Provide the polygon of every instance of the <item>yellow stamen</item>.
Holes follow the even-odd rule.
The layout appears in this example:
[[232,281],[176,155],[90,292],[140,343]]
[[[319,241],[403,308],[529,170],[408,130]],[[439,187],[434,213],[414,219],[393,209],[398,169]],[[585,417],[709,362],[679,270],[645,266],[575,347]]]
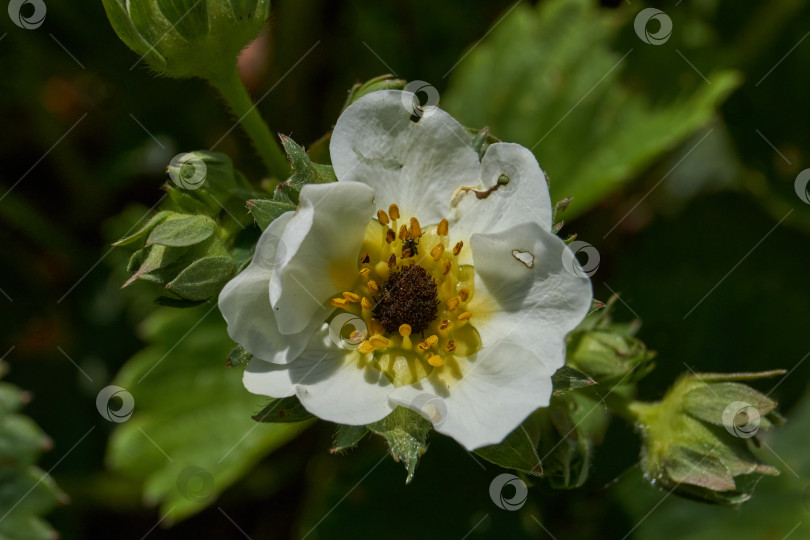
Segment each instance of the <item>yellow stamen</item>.
[[459,254],[463,246],[463,241],[460,241],[454,246],[453,251],[453,255],[456,256]]
[[369,268],[364,268],[359,271],[360,275],[364,277],[368,276],[370,273],[371,272]]
[[387,347],[389,343],[388,339],[381,335],[374,335],[369,338],[369,342],[376,348]]
[[389,221],[389,217],[385,212],[384,210],[378,210],[377,215],[380,224],[386,226],[388,225]]
[[352,292],[342,292],[344,299],[348,301],[348,302],[355,303],[360,301],[360,296]]
[[373,292],[378,292],[379,288],[377,284],[374,280],[369,280],[367,283],[367,287]]
[[459,300],[457,297],[453,297],[447,301],[448,310],[452,312],[456,310],[459,304]]
[[371,341],[364,341],[364,342],[360,344],[357,350],[362,354],[366,354],[370,353],[374,351],[375,346],[369,342]]
[[406,225],[404,224],[400,227],[399,231],[398,236],[399,239],[404,241],[406,238],[408,234],[408,230]]
[[447,320],[442,320],[439,325],[438,332],[441,337],[447,337],[450,333],[452,325],[451,321]]
[[442,264],[442,271],[444,275],[447,275],[450,271],[452,267],[452,263],[449,259],[445,259],[443,263]]
[[449,232],[449,223],[447,219],[442,219],[439,223],[437,227],[437,234],[441,236],[447,236]]
[[389,206],[389,210],[390,218],[393,220],[397,220],[400,218],[400,214],[398,206],[396,204],[392,204]]
[[407,350],[410,350],[412,347],[412,343],[410,337],[412,329],[410,325],[406,324],[402,324],[399,328],[399,332],[402,338],[402,347]]
[[431,354],[428,358],[427,360],[430,365],[435,367],[439,367],[443,365],[444,363],[444,359],[440,356],[435,354]]
[[423,350],[428,350],[434,346],[438,343],[438,336],[432,335],[419,344],[419,348]]
[[444,252],[444,248],[443,244],[438,244],[432,248],[430,252],[431,255],[434,261],[438,261],[442,256]]
[[469,312],[463,312],[458,316],[458,320],[461,321],[465,321],[469,320],[472,316],[473,315]]
[[365,297],[363,297],[360,302],[361,303],[361,307],[365,310],[371,310],[373,306],[371,302]]
[[452,352],[456,350],[456,345],[454,341],[450,340],[445,347],[445,350],[448,352]]
[[463,288],[458,291],[458,293],[459,297],[462,302],[466,302],[469,298],[470,292],[467,288]]
[[331,304],[335,307],[342,308],[344,308],[348,306],[349,302],[350,301],[345,298],[335,298],[331,300]]
[[411,217],[410,222],[410,227],[409,232],[413,238],[417,238],[422,235],[422,231],[419,222],[416,217]]

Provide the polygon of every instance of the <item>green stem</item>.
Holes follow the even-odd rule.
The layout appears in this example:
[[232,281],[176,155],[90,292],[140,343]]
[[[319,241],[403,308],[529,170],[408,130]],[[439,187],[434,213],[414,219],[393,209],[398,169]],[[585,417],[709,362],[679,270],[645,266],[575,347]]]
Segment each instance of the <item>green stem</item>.
[[212,77],[208,80],[221,94],[230,107],[240,123],[249,136],[254,146],[264,162],[270,174],[280,181],[286,180],[290,173],[290,165],[267,125],[261,117],[241,80],[235,62],[233,67],[221,76]]

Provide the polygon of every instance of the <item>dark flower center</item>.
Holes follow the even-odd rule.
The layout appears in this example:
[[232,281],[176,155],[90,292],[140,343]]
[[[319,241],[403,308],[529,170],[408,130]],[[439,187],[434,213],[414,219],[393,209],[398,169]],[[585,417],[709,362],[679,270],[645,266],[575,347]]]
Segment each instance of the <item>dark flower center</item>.
[[375,299],[377,303],[372,311],[375,317],[387,332],[396,333],[403,324],[409,325],[414,333],[422,332],[436,319],[439,302],[437,284],[424,268],[415,265],[393,272],[380,289],[380,295]]

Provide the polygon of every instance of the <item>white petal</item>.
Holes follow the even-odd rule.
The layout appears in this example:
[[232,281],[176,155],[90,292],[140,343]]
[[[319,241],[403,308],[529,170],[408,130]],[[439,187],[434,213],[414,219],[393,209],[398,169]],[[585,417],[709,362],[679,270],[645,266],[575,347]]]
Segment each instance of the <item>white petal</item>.
[[473,235],[471,243],[475,272],[475,292],[467,310],[474,314],[471,322],[478,331],[485,348],[504,342],[515,343],[534,352],[552,373],[564,364],[564,338],[587,314],[592,302],[592,286],[588,278],[570,268],[571,262],[576,260],[562,240],[536,223],[524,223],[499,233]]
[[324,420],[347,425],[364,425],[378,421],[388,415],[392,410],[387,398],[392,386],[390,381],[377,369],[369,365],[359,353],[342,349],[333,344],[328,337],[328,331],[324,328],[315,335],[307,348],[294,362],[283,366],[254,359],[250,361],[243,375],[243,383],[249,392],[274,397],[297,395],[302,404],[310,413]]
[[358,259],[366,228],[374,213],[374,191],[367,186],[356,183],[306,184],[301,191],[299,208],[289,223],[279,244],[277,269],[270,281],[270,297],[280,331],[285,334],[298,333],[305,329],[321,311],[326,301],[353,286],[358,276]]
[[471,142],[471,137],[459,123],[443,110],[435,108],[415,122],[411,120],[413,109],[408,106],[413,100],[413,93],[389,90],[370,93],[349,106],[338,119],[330,144],[330,152],[335,172],[340,182],[351,181],[364,182],[375,189],[377,209],[387,210],[391,203],[399,204],[403,217],[415,216],[424,224],[434,224],[446,217],[453,192],[460,186],[474,184],[478,181],[479,161]]
[[[454,209],[451,214],[451,228],[453,239],[466,240],[476,233],[498,233],[518,224],[530,221],[538,223],[546,230],[551,230],[552,210],[547,182],[544,174],[530,150],[517,144],[509,143],[496,143],[489,146],[481,162],[480,184],[473,189],[459,191],[454,200]],[[509,178],[508,183],[498,186],[498,180],[503,175]]]
[[[457,366],[446,365],[426,379],[412,385],[395,389],[388,398],[395,403],[423,413],[431,421],[437,431],[452,437],[468,450],[472,450],[500,442],[537,408],[547,406],[552,392],[551,371],[530,351],[510,343],[505,343],[492,348],[483,350],[473,357],[459,360]],[[455,377],[449,376],[448,368],[455,373]]]
[[[312,324],[299,334],[287,336],[279,332],[270,302],[269,291],[269,284],[275,263],[279,239],[294,215],[291,211],[275,219],[262,234],[257,244],[253,260],[245,269],[226,284],[219,296],[218,302],[219,308],[226,322],[229,336],[253,355],[269,362],[284,363],[293,361],[304,348],[319,324]],[[326,318],[325,309],[321,317]]]

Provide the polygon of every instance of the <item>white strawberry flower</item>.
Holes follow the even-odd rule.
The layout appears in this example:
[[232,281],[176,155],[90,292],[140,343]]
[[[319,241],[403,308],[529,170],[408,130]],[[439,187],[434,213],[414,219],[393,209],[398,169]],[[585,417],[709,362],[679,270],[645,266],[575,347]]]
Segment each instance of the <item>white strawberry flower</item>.
[[304,185],[298,209],[276,219],[262,234],[250,265],[226,285],[218,300],[230,337],[254,355],[244,373],[244,386],[252,393],[279,398],[296,395],[305,408],[322,419],[347,425],[366,425],[385,418],[397,406],[409,407],[428,417],[437,431],[452,437],[469,450],[498,443],[536,409],[548,405],[552,392],[551,375],[565,363],[565,336],[584,318],[592,302],[592,286],[563,241],[551,232],[552,209],[545,176],[532,153],[518,144],[494,143],[480,159],[465,128],[438,107],[418,116],[406,106],[413,96],[403,91],[378,91],[361,98],[344,110],[333,131],[330,150],[337,183]]

